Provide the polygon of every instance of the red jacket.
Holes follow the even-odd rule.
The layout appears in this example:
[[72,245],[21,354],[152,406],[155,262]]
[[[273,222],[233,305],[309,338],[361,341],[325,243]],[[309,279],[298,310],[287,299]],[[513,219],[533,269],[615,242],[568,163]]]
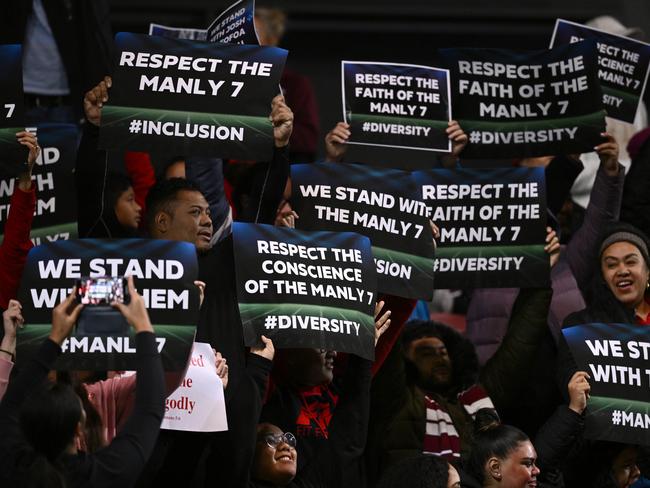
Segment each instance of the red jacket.
[[9,300],[16,298],[18,289],[28,252],[33,246],[30,235],[36,204],[35,186],[33,183],[29,191],[23,191],[19,189],[17,183],[10,202],[10,210],[5,227],[4,239],[0,247],[0,309],[7,309]]

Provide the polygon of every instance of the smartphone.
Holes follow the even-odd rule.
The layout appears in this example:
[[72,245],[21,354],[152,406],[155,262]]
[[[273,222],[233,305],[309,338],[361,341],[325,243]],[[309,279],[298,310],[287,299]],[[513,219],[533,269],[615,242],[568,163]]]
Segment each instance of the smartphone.
[[128,304],[130,300],[128,289],[127,280],[122,276],[116,277],[83,277],[76,282],[76,298],[77,302],[87,306],[109,306],[114,302]]

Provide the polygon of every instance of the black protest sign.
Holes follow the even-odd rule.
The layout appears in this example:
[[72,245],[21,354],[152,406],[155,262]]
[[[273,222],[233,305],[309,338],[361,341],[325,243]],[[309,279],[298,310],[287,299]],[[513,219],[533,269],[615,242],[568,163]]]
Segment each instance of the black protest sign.
[[647,363],[650,358],[650,330],[646,327],[624,324],[609,324],[597,323],[570,327],[562,331],[577,365],[578,370],[588,372],[591,389],[586,411],[585,437],[631,444],[650,445],[650,405],[647,392],[650,387],[650,370]]
[[608,116],[626,122],[633,123],[639,103],[642,99],[650,70],[650,44],[642,42],[629,38],[608,33],[597,29],[561,19],[557,19],[550,47],[578,42],[587,39],[595,40],[597,44],[598,60],[598,76],[603,96],[603,103]]
[[255,9],[255,0],[238,0],[219,15],[211,24],[207,30],[207,40],[212,42],[259,45],[259,43],[254,23]]
[[542,168],[509,168],[491,170],[441,169],[414,172],[413,176],[419,188],[421,199],[431,207],[431,218],[440,229],[440,233],[434,266],[435,288],[532,287],[549,285],[549,257],[544,251],[546,212],[544,172]]
[[[33,182],[36,192],[35,216],[31,228],[30,236],[35,246],[45,242],[75,238],[77,234],[76,190],[73,177],[79,132],[77,126],[72,124],[42,124],[36,129],[41,150],[33,169]],[[0,171],[0,241],[2,240],[10,207],[11,195],[18,190],[18,181],[10,175]]]
[[410,298],[431,300],[433,289],[433,238],[428,218],[429,209],[419,198],[415,183],[410,173],[393,169],[383,169],[354,164],[299,164],[291,167],[292,194],[291,203],[299,217],[296,221],[296,227],[306,230],[350,231],[362,234],[370,238],[377,271],[378,292]]
[[107,149],[124,149],[164,152],[189,156],[205,156],[257,160],[271,160],[274,145],[273,130],[269,117],[271,100],[277,93],[277,88],[288,52],[279,48],[198,42],[120,32],[116,37],[117,56],[115,73],[108,103],[103,106],[100,133],[100,147]]
[[597,73],[596,49],[593,40],[557,47],[551,50],[524,52],[495,49],[442,49],[438,51],[443,65],[450,68],[455,117],[469,137],[469,143],[461,155],[465,158],[513,158],[589,152],[602,141],[600,135],[605,129],[604,111]]
[[[102,277],[133,276],[136,288],[143,298],[156,333],[158,346],[165,370],[180,371],[184,369],[191,350],[198,319],[199,294],[194,282],[198,273],[195,245],[186,242],[145,239],[112,240],[80,239],[52,242],[35,247],[30,251],[21,282],[19,297],[28,325],[18,334],[18,358],[25,358],[36,352],[41,343],[49,334],[51,327],[52,309],[68,295],[77,280],[86,277]],[[126,325],[122,316],[110,307],[86,305],[78,322],[70,337],[65,340],[62,346],[63,353],[56,362],[56,369],[135,370],[135,331]]]
[[238,300],[243,327],[245,345],[250,346],[260,343],[260,336],[264,335],[273,340],[276,348],[321,348],[352,353],[370,360],[374,359],[374,321],[373,314],[376,297],[376,276],[369,239],[355,233],[309,232],[266,225],[235,223],[233,227],[235,263]]
[[20,164],[26,162],[28,150],[25,146],[18,144],[16,138],[16,133],[25,130],[25,123],[22,69],[22,45],[0,45],[0,86],[0,169],[4,172],[10,172],[15,176],[21,171]]
[[361,144],[434,151],[451,152],[451,144],[445,132],[451,117],[451,103],[449,77],[449,71],[426,66],[370,62],[342,61],[342,84],[343,114],[345,122],[350,124],[351,132],[350,144]]
[[151,23],[149,27],[149,35],[160,36],[175,39],[180,39],[204,41],[207,39],[207,32],[205,29],[183,28],[179,28],[161,25],[159,24]]

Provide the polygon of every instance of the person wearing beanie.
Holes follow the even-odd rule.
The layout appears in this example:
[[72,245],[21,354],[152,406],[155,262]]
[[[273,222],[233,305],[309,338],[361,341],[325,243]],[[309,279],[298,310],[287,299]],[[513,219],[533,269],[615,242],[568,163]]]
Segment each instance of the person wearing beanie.
[[[601,273],[595,273],[590,293],[586,298],[587,308],[569,315],[564,321],[563,328],[575,325],[594,323],[625,323],[643,326],[650,325],[650,303],[648,303],[650,275],[650,261],[648,239],[642,231],[626,223],[619,222],[612,225],[604,231],[600,246],[598,268]],[[560,384],[566,385],[571,377],[578,369],[569,349],[566,341],[562,335],[558,347],[557,379]]]

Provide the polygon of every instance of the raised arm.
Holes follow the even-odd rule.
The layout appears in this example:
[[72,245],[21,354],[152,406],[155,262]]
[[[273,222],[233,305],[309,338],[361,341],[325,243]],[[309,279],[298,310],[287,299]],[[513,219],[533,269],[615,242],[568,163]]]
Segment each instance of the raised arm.
[[625,176],[624,168],[618,161],[618,146],[615,139],[611,135],[603,134],[605,141],[596,148],[600,158],[600,164],[593,187],[583,223],[574,235],[565,250],[569,264],[579,287],[583,292],[588,288],[593,272],[593,264],[597,259],[599,236],[606,223],[617,220],[619,216]]
[[16,298],[18,288],[28,253],[32,246],[30,235],[36,204],[35,186],[32,182],[32,169],[40,151],[35,134],[27,132],[20,132],[16,134],[18,143],[29,147],[29,154],[24,170],[20,175],[10,201],[10,209],[5,226],[4,238],[0,247],[0,309],[7,309],[10,300]]
[[137,292],[133,284],[133,277],[128,277],[128,283],[131,300],[129,304],[113,304],[125,317],[131,326],[135,329],[137,373],[136,380],[136,398],[133,412],[123,429],[109,445],[95,454],[90,483],[93,486],[131,486],[137,478],[151,454],[158,435],[164,412],[165,386],[161,359],[158,352],[154,333],[142,298]]

